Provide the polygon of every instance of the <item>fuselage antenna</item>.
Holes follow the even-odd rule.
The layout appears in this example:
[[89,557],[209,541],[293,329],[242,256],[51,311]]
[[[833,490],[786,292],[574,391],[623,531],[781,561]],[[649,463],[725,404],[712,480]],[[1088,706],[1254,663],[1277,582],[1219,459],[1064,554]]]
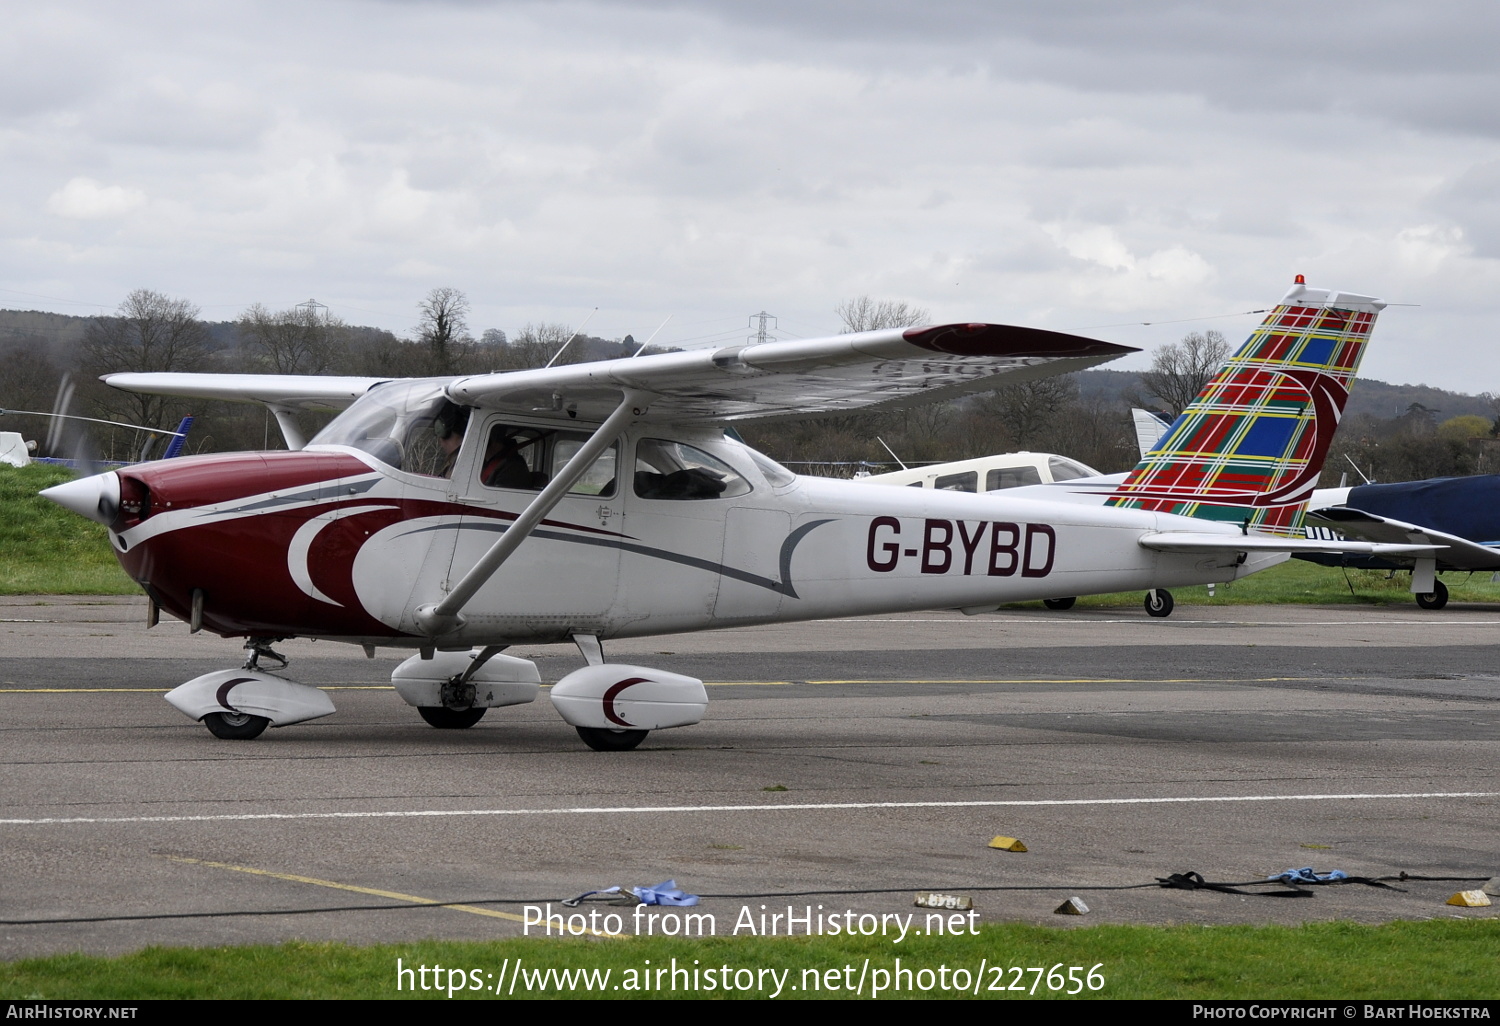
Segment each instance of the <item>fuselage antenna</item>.
[[883,439],[877,436],[877,440],[897,462],[903,471],[909,469],[905,463],[900,458]]
[[645,342],[641,344],[637,350],[631,355],[630,359],[633,359],[641,354],[649,345],[671,319],[673,315],[669,314],[659,326]]
[[562,354],[573,340],[579,336],[592,318],[599,311],[596,306],[583,323],[558,350],[545,366],[546,368],[550,368]]

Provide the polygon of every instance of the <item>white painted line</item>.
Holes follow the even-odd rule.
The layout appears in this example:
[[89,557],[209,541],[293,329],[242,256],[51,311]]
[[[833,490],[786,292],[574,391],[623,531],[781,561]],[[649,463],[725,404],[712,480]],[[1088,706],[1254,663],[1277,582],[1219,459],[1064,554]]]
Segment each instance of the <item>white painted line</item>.
[[576,807],[532,809],[423,810],[371,812],[271,813],[222,815],[0,819],[0,825],[118,824],[178,822],[225,822],[279,820],[306,820],[559,815],[646,814],[721,812],[783,812],[914,808],[1041,807],[1343,800],[1404,800],[1408,799],[1500,797],[1500,792],[1424,792],[1416,793],[1377,793],[1185,797],[951,801],[679,806]]
[[1329,626],[1379,627],[1390,626],[1492,627],[1500,624],[1500,620],[1468,620],[1448,619],[1437,621],[1430,619],[1406,620],[1365,620],[1347,619],[1324,621],[1280,620],[1276,621],[1181,619],[1149,619],[1139,616],[1106,619],[1060,613],[1049,616],[1012,616],[1000,617],[988,614],[960,620],[951,618],[911,618],[879,617],[814,620],[810,622],[842,624],[854,623],[867,624],[895,623],[947,625],[962,624],[999,627],[1014,623],[1045,624],[1064,626],[1090,626],[1102,624],[1138,624],[1154,628],[1213,626],[1245,627],[1258,626],[1285,627]]

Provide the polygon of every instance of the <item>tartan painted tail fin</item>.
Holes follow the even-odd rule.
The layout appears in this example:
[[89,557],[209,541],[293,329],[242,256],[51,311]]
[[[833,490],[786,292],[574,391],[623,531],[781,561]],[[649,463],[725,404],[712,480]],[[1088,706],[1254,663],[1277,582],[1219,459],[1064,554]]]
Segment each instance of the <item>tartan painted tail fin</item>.
[[1372,297],[1307,288],[1300,275],[1290,291],[1108,499],[1106,505],[1157,511],[1239,524],[1264,534],[1300,536],[1303,510],[1315,487],[1376,316],[1386,304]]

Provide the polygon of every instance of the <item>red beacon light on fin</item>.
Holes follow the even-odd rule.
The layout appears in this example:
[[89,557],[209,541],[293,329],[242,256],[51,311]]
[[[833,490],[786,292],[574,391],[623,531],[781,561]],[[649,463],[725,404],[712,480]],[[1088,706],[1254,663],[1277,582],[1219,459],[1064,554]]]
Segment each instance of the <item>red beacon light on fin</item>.
[[1295,277],[1294,284],[1299,285],[1305,285],[1305,276],[1302,274],[1297,274]]

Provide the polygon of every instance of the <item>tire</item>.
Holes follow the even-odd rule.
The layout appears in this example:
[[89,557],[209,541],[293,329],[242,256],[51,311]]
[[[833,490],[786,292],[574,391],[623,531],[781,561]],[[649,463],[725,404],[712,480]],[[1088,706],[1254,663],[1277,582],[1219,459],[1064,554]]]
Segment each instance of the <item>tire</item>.
[[1153,617],[1162,618],[1170,616],[1175,604],[1171,593],[1163,589],[1157,589],[1146,593],[1144,604],[1147,614]]
[[1048,599],[1043,601],[1044,606],[1051,610],[1061,611],[1070,609],[1076,604],[1076,597],[1068,597],[1066,598]]
[[646,737],[649,731],[645,730],[618,730],[599,728],[579,727],[575,728],[580,738],[593,750],[609,752],[627,751],[635,749]]
[[418,707],[419,714],[431,726],[438,729],[463,729],[473,726],[484,716],[487,707],[474,707],[464,710],[454,710],[441,706],[436,707]]
[[1415,600],[1420,609],[1437,610],[1444,608],[1447,603],[1449,596],[1448,590],[1442,581],[1434,581],[1434,590],[1429,593],[1416,593]]
[[256,738],[270,725],[269,718],[236,712],[211,713],[204,716],[202,722],[215,737],[228,740],[250,740]]

